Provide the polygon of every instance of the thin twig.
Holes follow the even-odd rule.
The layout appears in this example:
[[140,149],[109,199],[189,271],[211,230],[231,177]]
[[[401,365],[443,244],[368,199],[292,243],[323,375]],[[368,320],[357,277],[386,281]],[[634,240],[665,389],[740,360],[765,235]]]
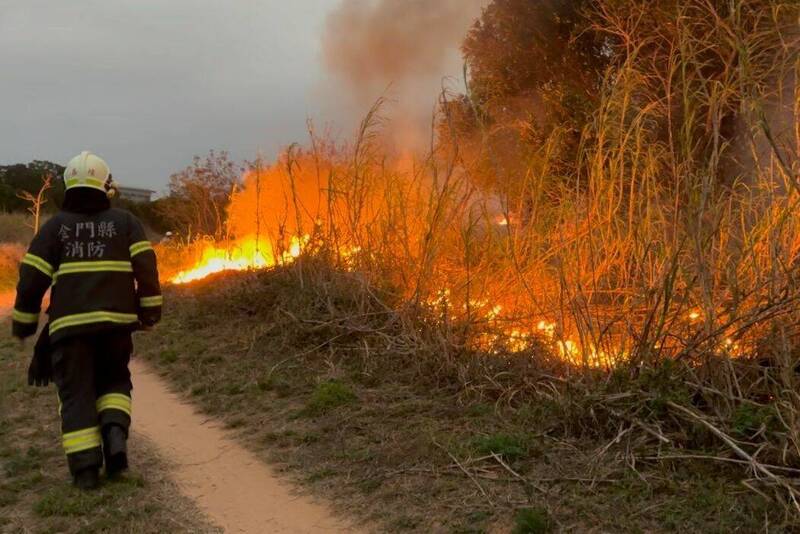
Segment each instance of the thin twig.
[[739,456],[747,461],[751,467],[787,490],[794,505],[798,512],[800,512],[800,504],[797,499],[797,491],[792,486],[765,466],[759,462],[740,447],[736,443],[732,438],[717,428],[704,418],[698,415],[691,410],[672,401],[667,401],[668,405],[686,415],[704,426],[723,441],[727,445]]
[[433,443],[447,454],[459,468],[463,472],[470,478],[487,500],[490,506],[494,507],[494,502],[482,486],[475,476],[471,473],[459,462],[457,458],[437,442],[433,439]]

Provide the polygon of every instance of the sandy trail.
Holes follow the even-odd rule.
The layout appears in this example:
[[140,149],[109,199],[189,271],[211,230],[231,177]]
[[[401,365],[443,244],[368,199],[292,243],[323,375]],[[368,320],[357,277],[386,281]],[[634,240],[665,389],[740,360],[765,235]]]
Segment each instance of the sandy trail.
[[219,424],[206,419],[168,390],[166,385],[142,360],[134,359],[131,363],[134,385],[133,433],[143,434],[172,466],[172,476],[184,494],[196,501],[215,523],[227,532],[268,533],[312,533],[357,532],[339,519],[335,518],[331,508],[304,496],[298,496],[286,482],[280,481],[269,467],[226,435]]

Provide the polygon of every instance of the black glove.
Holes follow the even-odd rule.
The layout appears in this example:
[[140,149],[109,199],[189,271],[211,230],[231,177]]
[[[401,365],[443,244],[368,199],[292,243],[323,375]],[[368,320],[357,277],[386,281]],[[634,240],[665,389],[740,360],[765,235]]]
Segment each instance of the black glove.
[[142,330],[148,330],[157,324],[160,320],[162,311],[160,306],[156,307],[150,308],[143,308],[139,309],[138,314],[139,322]]
[[40,387],[48,386],[52,378],[52,352],[49,335],[49,329],[47,324],[41,333],[34,348],[34,353],[28,371],[28,385],[34,385]]

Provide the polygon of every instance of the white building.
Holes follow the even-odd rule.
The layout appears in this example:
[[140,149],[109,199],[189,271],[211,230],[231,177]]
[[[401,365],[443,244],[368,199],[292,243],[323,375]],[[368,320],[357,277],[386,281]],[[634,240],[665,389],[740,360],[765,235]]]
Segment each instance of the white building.
[[151,198],[155,191],[147,189],[119,186],[117,188],[120,198],[134,202],[141,203],[146,203],[151,201]]

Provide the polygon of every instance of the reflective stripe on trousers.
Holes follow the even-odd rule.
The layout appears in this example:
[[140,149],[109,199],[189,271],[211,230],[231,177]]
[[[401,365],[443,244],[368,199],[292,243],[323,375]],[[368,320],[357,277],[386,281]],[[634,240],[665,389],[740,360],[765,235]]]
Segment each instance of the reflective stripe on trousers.
[[125,413],[129,416],[131,415],[132,402],[131,398],[127,395],[119,393],[109,393],[99,397],[96,402],[96,409],[98,413],[110,409],[114,409],[119,410]]
[[66,454],[70,454],[94,448],[100,447],[102,443],[100,429],[99,425],[75,431],[62,434],[62,443]]

